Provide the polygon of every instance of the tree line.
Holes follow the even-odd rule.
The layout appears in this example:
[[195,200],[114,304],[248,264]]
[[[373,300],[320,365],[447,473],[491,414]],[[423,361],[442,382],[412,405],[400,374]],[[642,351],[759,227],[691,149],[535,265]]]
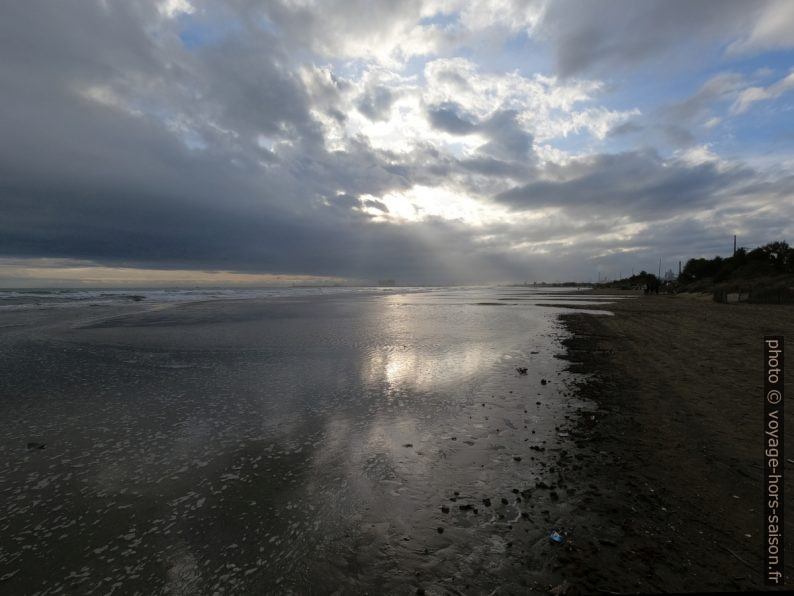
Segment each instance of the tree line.
[[738,248],[733,256],[725,258],[717,256],[713,259],[697,258],[688,260],[678,279],[679,283],[686,284],[710,278],[715,282],[719,282],[734,279],[744,279],[787,274],[794,274],[794,248],[790,247],[785,241],[775,241],[748,251],[745,247]]

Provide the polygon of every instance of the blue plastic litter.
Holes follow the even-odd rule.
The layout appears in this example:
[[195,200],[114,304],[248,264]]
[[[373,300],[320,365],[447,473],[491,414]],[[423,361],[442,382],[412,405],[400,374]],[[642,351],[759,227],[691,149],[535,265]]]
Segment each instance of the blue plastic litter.
[[553,531],[552,531],[549,537],[552,542],[559,543],[563,543],[565,539],[560,533],[555,530]]

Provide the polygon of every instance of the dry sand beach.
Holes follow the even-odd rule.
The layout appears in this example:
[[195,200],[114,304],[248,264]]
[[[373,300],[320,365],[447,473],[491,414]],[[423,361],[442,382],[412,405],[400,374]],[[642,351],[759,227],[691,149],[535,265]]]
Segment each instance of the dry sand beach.
[[[774,305],[718,304],[703,296],[639,296],[610,306],[613,318],[568,313],[561,317],[574,336],[566,340],[572,369],[593,375],[581,385],[581,394],[599,404],[592,418],[583,418],[576,433],[577,456],[584,464],[568,478],[586,489],[570,506],[577,511],[576,536],[560,560],[573,591],[646,592],[679,592],[763,589],[762,556],[763,335],[794,336],[794,308]],[[786,550],[791,554],[794,525],[786,520]],[[791,443],[793,411],[786,410],[786,437]],[[786,567],[789,586],[793,567],[790,555]],[[786,480],[787,495],[794,489],[790,473]],[[786,392],[792,395],[792,375],[787,376]]]

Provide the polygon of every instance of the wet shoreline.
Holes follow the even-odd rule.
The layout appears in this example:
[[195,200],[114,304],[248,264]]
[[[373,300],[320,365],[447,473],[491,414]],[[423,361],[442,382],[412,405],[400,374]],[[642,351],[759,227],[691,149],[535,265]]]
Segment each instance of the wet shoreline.
[[[0,339],[4,371],[0,389],[5,421],[1,442],[9,463],[0,471],[7,508],[0,512],[0,573],[3,589],[25,593],[69,590],[75,593],[190,593],[256,591],[271,593],[368,593],[424,590],[428,593],[544,592],[562,580],[555,557],[564,550],[548,539],[554,529],[573,539],[566,520],[571,492],[564,462],[573,461],[568,428],[587,406],[573,395],[558,341],[562,332],[552,310],[517,300],[507,308],[479,304],[507,296],[492,288],[483,294],[448,293],[191,304],[153,310],[137,303],[123,310],[19,313]],[[43,450],[25,448],[29,441],[46,445]]]

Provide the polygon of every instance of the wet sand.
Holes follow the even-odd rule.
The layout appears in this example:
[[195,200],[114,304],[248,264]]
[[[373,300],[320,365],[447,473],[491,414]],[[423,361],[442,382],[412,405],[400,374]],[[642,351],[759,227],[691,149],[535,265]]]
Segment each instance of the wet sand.
[[[580,388],[581,395],[597,403],[597,411],[581,420],[573,435],[579,450],[575,458],[586,465],[569,471],[568,481],[585,489],[571,500],[570,541],[557,560],[568,592],[683,592],[764,589],[762,571],[762,497],[763,335],[781,334],[794,338],[794,309],[779,305],[717,304],[707,298],[682,295],[641,297],[609,306],[615,317],[568,314],[561,317],[574,336],[566,341],[572,369],[592,375]],[[790,585],[794,560],[794,523],[790,514],[786,520],[787,581]],[[786,411],[786,439],[792,444],[794,408]],[[787,463],[786,494],[793,494],[791,462]],[[789,397],[794,390],[790,373],[785,384]]]
[[[591,408],[571,391],[579,376],[566,370],[558,307],[540,308],[534,293],[510,287],[403,295],[219,301],[178,305],[88,307],[0,312],[0,591],[11,594],[400,593],[543,593],[567,579],[558,557],[568,552],[548,539],[551,530],[558,529],[574,540],[572,498],[583,491],[566,477],[580,468],[571,437],[576,421]],[[570,303],[592,308],[593,297],[576,296]],[[544,303],[565,301],[566,295],[545,296]]]

